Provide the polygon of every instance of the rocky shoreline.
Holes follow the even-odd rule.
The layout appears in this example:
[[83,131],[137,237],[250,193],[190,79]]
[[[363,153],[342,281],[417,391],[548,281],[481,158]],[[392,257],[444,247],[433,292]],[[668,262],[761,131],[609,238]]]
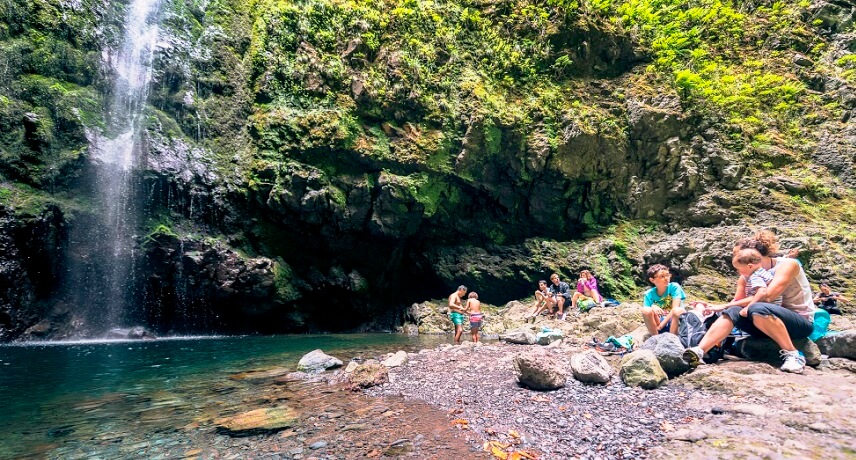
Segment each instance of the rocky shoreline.
[[[667,440],[665,428],[683,425],[704,418],[705,411],[688,404],[687,390],[678,384],[652,392],[624,385],[616,374],[607,385],[592,385],[569,379],[564,387],[555,391],[534,391],[518,384],[512,364],[513,357],[540,346],[522,346],[497,343],[485,345],[467,343],[462,346],[445,345],[410,355],[406,364],[390,370],[389,383],[370,389],[367,393],[376,396],[397,396],[426,402],[447,412],[450,423],[475,447],[491,441],[512,445],[507,448],[508,453],[523,450],[544,458],[582,458],[593,459],[646,457],[649,450]],[[566,348],[554,347],[546,352],[559,360],[570,361]],[[708,401],[712,396],[700,392],[696,397]]]

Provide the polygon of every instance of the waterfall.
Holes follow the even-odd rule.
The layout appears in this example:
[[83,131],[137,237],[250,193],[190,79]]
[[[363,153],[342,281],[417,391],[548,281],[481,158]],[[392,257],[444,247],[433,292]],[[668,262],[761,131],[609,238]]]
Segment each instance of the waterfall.
[[78,263],[71,262],[73,299],[91,332],[102,332],[111,327],[123,326],[130,320],[128,313],[134,306],[134,290],[135,232],[138,227],[141,202],[138,169],[144,147],[145,110],[152,73],[152,63],[158,36],[158,12],[160,0],[131,0],[126,7],[123,39],[120,48],[103,53],[103,63],[114,76],[111,94],[106,113],[106,130],[90,136],[90,150],[92,162],[92,181],[90,185],[97,218],[81,224],[73,231],[72,242],[81,244]]

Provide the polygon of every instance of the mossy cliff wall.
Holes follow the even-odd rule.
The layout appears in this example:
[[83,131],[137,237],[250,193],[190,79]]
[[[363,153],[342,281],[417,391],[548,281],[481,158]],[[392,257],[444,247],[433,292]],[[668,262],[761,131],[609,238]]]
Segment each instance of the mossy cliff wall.
[[[184,324],[187,330],[258,330],[345,329],[393,326],[409,303],[442,296],[464,281],[494,304],[528,295],[534,280],[555,271],[570,279],[581,267],[593,268],[612,297],[635,296],[645,264],[668,260],[700,295],[726,296],[728,239],[770,225],[811,254],[816,276],[847,284],[853,270],[854,220],[854,50],[852,1],[774,2],[567,0],[528,1],[165,0],[161,6],[161,34],[148,111],[146,165],[139,178],[147,193],[147,225],[140,230],[142,303],[169,313],[188,307],[203,318],[229,312],[229,323],[203,320]],[[99,58],[120,37],[123,2],[8,0],[0,8],[0,37],[4,62],[0,99],[2,200],[12,214],[55,205],[68,224],[89,212],[83,180],[87,156],[86,131],[100,129],[109,73]],[[234,267],[234,257],[273,264],[264,279],[231,297],[220,288],[196,289],[219,262]],[[207,247],[222,255],[201,264],[189,263]],[[46,295],[45,306],[61,302]],[[193,307],[181,292],[194,294]]]

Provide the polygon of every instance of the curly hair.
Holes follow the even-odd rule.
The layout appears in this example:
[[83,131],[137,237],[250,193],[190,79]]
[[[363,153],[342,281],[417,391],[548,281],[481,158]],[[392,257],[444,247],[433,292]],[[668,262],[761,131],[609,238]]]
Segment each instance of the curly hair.
[[779,252],[779,245],[778,238],[776,234],[769,230],[761,230],[754,235],[754,239],[760,242],[767,250],[766,254],[762,251],[758,251],[765,256],[770,255]]
[[759,252],[764,257],[772,256],[773,254],[777,253],[779,249],[778,238],[771,230],[761,230],[751,237],[742,238],[736,242],[734,249],[735,256],[739,250],[748,249],[753,249]]

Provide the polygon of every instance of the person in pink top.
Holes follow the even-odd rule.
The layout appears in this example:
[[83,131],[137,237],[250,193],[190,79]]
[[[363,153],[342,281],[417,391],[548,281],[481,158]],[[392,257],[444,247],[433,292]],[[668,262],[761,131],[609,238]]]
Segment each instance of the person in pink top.
[[572,297],[572,309],[577,309],[580,302],[590,301],[597,305],[604,300],[599,292],[596,279],[589,270],[582,270],[577,284],[576,291]]

